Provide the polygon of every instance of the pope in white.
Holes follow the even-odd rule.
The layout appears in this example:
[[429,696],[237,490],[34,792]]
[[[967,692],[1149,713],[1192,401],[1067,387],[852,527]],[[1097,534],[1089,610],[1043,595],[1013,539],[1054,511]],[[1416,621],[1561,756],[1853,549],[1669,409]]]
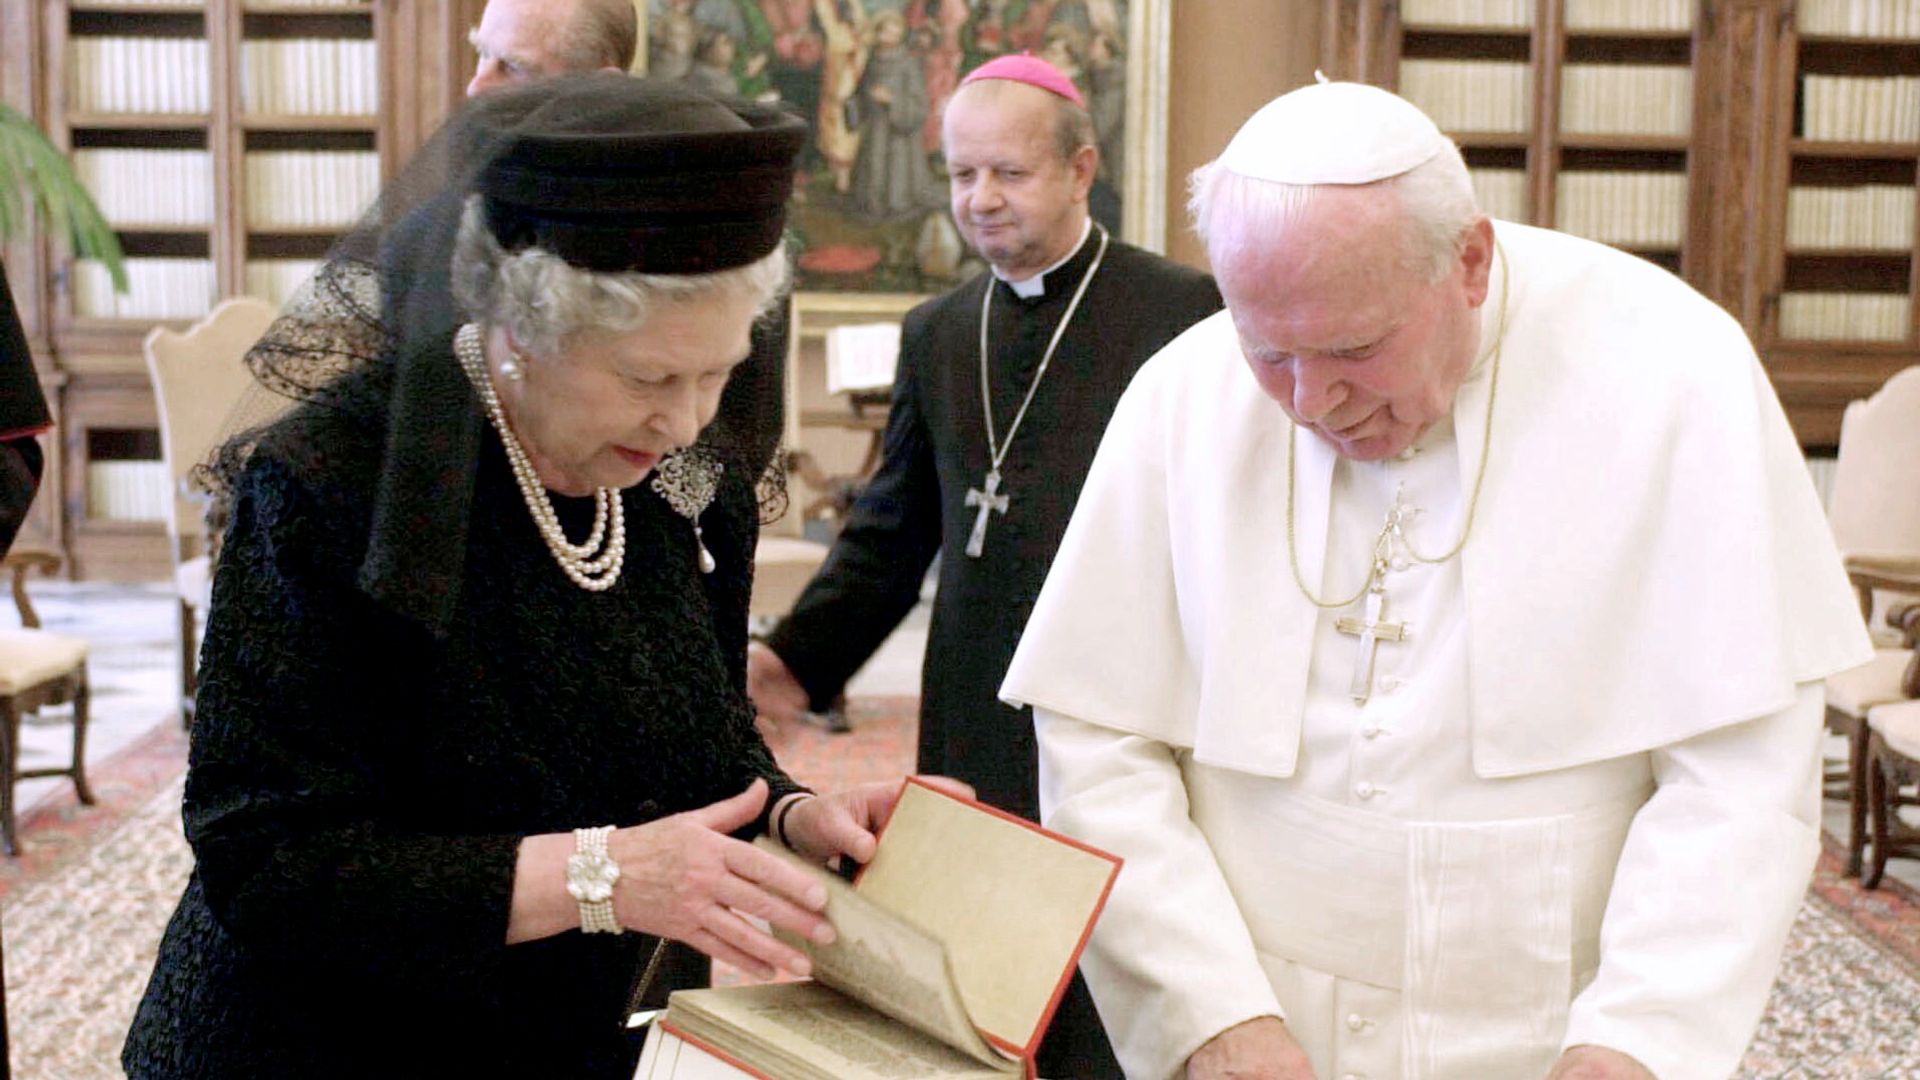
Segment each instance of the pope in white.
[[1602,245],[1480,214],[1458,149],[1412,104],[1373,87],[1335,83],[1299,89],[1265,106],[1193,181],[1193,213],[1227,304],[1143,367],[1114,418],[1001,694],[1036,711],[1044,821],[1127,860],[1082,966],[1129,1077],[1452,1080],[1706,1080],[1730,1076],[1757,1024],[1817,853],[1823,677],[1866,660],[1870,649],[1796,444],[1755,353],[1734,319],[1660,268]]

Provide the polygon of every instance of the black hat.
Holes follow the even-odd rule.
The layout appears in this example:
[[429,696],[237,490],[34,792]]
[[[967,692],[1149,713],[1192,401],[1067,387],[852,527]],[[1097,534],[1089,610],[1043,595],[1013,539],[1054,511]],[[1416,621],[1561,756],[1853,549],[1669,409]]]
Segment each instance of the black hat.
[[505,145],[481,172],[478,183],[490,229],[501,246],[510,251],[536,245],[581,268],[601,272],[706,273],[749,264],[771,253],[782,237],[797,157],[807,136],[805,122],[779,108],[712,97],[688,86],[601,73],[544,82],[534,94],[509,89],[489,94],[481,126],[497,115]]

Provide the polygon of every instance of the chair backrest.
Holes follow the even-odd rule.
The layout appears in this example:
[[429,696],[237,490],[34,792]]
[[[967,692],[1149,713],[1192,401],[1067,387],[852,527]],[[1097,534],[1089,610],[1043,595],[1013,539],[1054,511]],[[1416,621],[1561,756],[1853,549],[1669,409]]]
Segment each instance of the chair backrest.
[[276,316],[276,308],[253,297],[238,297],[224,301],[184,333],[156,327],[144,340],[143,349],[160,421],[162,449],[174,495],[168,503],[168,528],[176,563],[195,555],[204,541],[203,516],[197,503],[188,497],[190,472],[209,457],[219,440],[228,434],[229,418],[254,380],[243,360],[247,351],[261,336]]
[[1831,522],[1837,544],[1843,554],[1920,555],[1920,431],[1920,365],[1898,371],[1873,397],[1850,403],[1844,412],[1833,479]]

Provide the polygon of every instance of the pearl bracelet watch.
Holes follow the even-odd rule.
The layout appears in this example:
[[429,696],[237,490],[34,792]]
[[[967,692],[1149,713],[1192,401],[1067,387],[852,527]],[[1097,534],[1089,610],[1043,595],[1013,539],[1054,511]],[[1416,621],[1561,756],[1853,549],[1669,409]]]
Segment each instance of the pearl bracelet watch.
[[574,829],[575,850],[566,863],[566,889],[578,903],[582,931],[586,933],[620,933],[623,929],[615,919],[611,900],[614,887],[621,875],[619,865],[608,855],[607,838],[613,830],[612,826]]

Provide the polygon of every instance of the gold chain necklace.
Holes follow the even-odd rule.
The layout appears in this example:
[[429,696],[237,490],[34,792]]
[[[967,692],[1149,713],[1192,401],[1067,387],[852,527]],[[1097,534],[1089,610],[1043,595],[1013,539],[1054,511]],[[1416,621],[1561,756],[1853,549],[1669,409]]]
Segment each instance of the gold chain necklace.
[[1477,470],[1466,518],[1459,540],[1441,556],[1422,556],[1402,530],[1408,515],[1398,502],[1388,511],[1387,520],[1375,538],[1373,564],[1361,586],[1352,596],[1336,601],[1321,600],[1308,586],[1300,569],[1295,531],[1296,427],[1289,418],[1287,485],[1288,495],[1286,521],[1289,560],[1294,580],[1304,596],[1317,607],[1324,609],[1344,608],[1355,603],[1376,587],[1385,575],[1394,537],[1398,536],[1409,555],[1416,561],[1430,565],[1446,562],[1462,551],[1471,532],[1491,451],[1491,436],[1510,293],[1510,267],[1503,248],[1496,239],[1495,247],[1502,269],[1500,311],[1491,357],[1489,400],[1484,420],[1482,457]]

